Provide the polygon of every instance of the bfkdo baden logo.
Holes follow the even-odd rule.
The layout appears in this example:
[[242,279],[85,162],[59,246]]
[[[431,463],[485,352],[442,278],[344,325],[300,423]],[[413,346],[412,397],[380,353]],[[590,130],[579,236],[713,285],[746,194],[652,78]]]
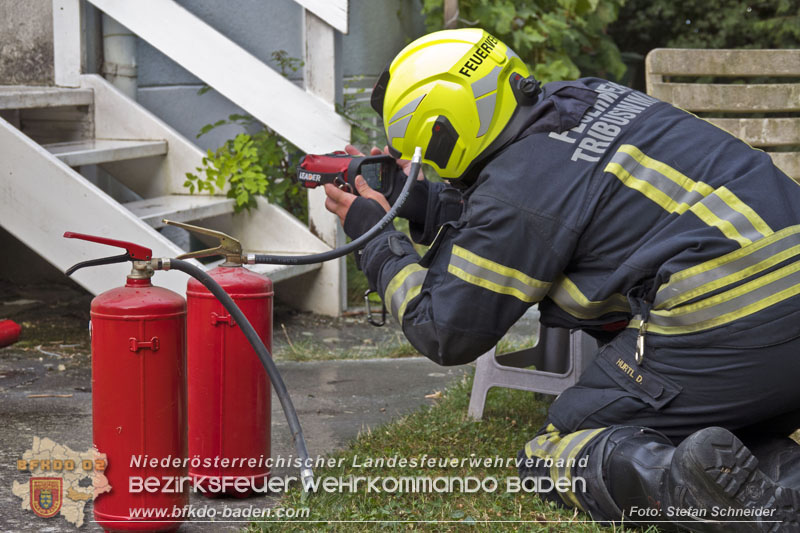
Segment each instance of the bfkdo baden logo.
[[50,518],[56,515],[61,508],[62,504],[63,478],[39,477],[32,477],[30,480],[30,506],[32,511],[37,515],[43,518]]
[[[98,452],[94,447],[82,452],[75,451],[50,439],[34,437],[32,447],[24,452],[17,462],[17,477],[12,484],[12,493],[21,499],[21,509],[31,511],[40,518],[52,518],[59,516],[78,527],[83,526],[86,504],[101,494],[112,490],[104,473],[107,466],[106,455]],[[26,481],[20,481],[26,474],[30,476]]]

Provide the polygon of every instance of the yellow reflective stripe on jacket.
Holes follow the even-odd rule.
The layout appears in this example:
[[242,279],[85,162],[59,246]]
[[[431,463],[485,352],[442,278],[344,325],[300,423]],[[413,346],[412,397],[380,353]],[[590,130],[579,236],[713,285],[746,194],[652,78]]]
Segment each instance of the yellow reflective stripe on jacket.
[[744,216],[747,220],[752,229],[762,236],[770,235],[774,232],[763,219],[751,208],[726,187],[722,186],[715,190],[714,194],[718,196],[728,207]]
[[713,188],[704,182],[697,182],[665,164],[647,156],[634,146],[630,145],[622,145],[606,167],[605,171],[614,174],[628,187],[638,191],[670,213],[682,214],[696,203],[713,192]]
[[533,303],[540,301],[547,293],[552,284],[532,278],[520,271],[482,257],[455,244],[452,249],[451,260],[448,266],[448,272],[468,283],[484,288],[497,293],[513,296],[524,302]]
[[686,334],[716,327],[750,315],[794,296],[800,294],[800,262],[794,262],[777,270],[732,289],[692,304],[686,305],[668,310],[651,310],[647,328],[648,332],[667,334]]
[[744,279],[770,268],[800,254],[800,224],[782,229],[745,247],[725,255],[673,274],[668,281],[659,288],[654,301],[654,309],[667,310]]
[[697,182],[662,162],[650,158],[633,145],[622,145],[612,158],[604,170],[615,175],[626,186],[638,191],[670,213],[681,214],[689,210],[708,225],[716,227],[728,238],[744,246],[773,232],[756,212],[725,187],[716,189],[703,182]]
[[389,283],[385,291],[384,298],[384,302],[393,316],[402,323],[403,316],[408,303],[420,293],[427,271],[427,270],[415,262],[406,266],[397,273]]
[[614,294],[603,301],[591,301],[582,293],[575,283],[563,274],[554,283],[548,294],[549,298],[553,300],[562,310],[579,319],[593,319],[612,312],[623,312],[630,313],[630,306],[626,297],[621,294]]
[[[708,225],[716,227],[728,238],[737,242],[743,247],[772,233],[772,231],[756,213],[725,187],[721,187],[689,209]],[[764,231],[758,231],[760,227]]]

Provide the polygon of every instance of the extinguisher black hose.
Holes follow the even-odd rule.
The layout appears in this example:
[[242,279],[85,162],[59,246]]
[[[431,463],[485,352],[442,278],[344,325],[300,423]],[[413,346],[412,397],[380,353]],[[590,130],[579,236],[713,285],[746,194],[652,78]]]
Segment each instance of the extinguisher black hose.
[[297,455],[301,460],[301,479],[304,490],[308,490],[313,479],[312,461],[310,459],[301,426],[287,388],[269,352],[253,327],[244,314],[227,293],[207,272],[187,261],[176,259],[169,259],[169,266],[163,264],[164,269],[172,269],[181,271],[195,278],[201,283],[218,299],[233,318],[257,354],[269,377],[283,409],[291,432]]
[[299,265],[304,265],[320,263],[339,258],[361,248],[380,233],[397,215],[399,210],[408,198],[410,188],[416,179],[421,167],[421,149],[417,148],[413,157],[408,175],[400,194],[392,207],[378,223],[360,237],[341,247],[321,253],[301,256],[290,256],[255,254],[254,260],[247,262],[258,264]]

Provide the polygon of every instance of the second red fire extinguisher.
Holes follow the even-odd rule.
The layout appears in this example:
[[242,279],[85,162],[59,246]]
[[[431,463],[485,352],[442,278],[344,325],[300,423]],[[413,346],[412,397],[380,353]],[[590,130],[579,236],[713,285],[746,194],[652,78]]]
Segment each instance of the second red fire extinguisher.
[[[222,305],[199,281],[190,278],[187,289],[189,432],[189,474],[198,485],[204,488],[206,496],[232,495],[243,496],[262,489],[269,475],[268,460],[270,456],[271,390],[267,374],[255,353],[235,322]],[[169,221],[169,223],[188,230],[214,236],[222,241],[220,248],[190,253],[181,257],[201,257],[225,252],[226,262],[208,273],[232,298],[253,326],[267,349],[271,351],[273,283],[266,277],[242,267],[241,244],[223,233]]]

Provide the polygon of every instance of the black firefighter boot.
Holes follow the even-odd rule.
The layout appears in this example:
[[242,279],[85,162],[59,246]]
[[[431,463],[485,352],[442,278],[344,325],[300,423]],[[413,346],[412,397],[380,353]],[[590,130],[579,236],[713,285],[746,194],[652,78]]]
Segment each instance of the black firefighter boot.
[[784,487],[788,487],[800,492],[800,444],[787,437],[780,437],[772,435],[768,435],[760,438],[745,440],[748,447],[757,458],[759,462],[759,468],[771,478]]
[[652,430],[632,427],[611,427],[585,452],[591,454],[583,474],[587,484],[586,493],[578,495],[592,516],[602,520],[618,521],[622,516],[627,523],[645,524],[667,520],[682,528],[698,532],[800,532],[800,492],[789,487],[781,486],[757,468],[758,461],[743,443],[729,431],[718,427],[706,428],[690,435],[676,449],[666,437]]
[[520,458],[547,458],[557,461],[551,469],[520,467],[520,477],[533,480],[544,475],[560,475],[557,460],[575,461],[570,471],[573,491],[539,494],[549,500],[560,500],[564,505],[580,507],[596,521],[644,525],[656,523],[664,530],[686,529],[698,532],[800,532],[800,492],[778,484],[757,468],[758,460],[730,431],[715,427],[700,430],[686,439],[676,448],[667,437],[653,430],[638,427],[616,426],[600,430],[585,430],[567,435],[560,434],[556,428],[549,426],[527,444]]

